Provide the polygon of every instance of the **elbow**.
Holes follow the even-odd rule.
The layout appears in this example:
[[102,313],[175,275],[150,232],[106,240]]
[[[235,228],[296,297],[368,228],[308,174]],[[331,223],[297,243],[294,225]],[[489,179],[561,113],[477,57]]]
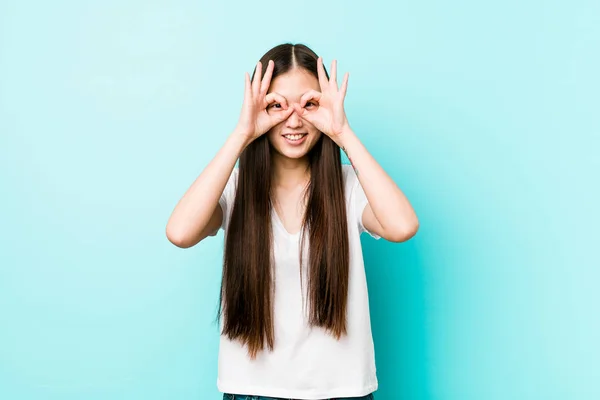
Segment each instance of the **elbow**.
[[180,248],[188,248],[192,246],[190,242],[186,239],[185,235],[175,229],[169,225],[167,225],[166,230],[166,236],[169,241],[174,245]]
[[419,228],[419,223],[420,222],[416,221],[408,226],[405,225],[394,230],[389,236],[389,241],[397,243],[409,241],[408,240],[415,236]]

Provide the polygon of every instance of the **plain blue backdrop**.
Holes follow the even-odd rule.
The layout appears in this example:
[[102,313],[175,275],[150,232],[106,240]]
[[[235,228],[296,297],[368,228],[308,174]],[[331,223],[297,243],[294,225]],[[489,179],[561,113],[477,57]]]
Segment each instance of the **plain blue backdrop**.
[[218,332],[215,322],[223,245],[222,233],[190,249],[178,249],[167,241],[164,228],[174,205],[220,147],[237,122],[243,94],[244,76],[268,48],[283,42],[306,43],[325,59],[326,67],[337,58],[339,73],[350,72],[346,109],[352,127],[368,149],[409,197],[421,221],[420,231],[410,242],[395,244],[363,237],[379,382],[378,399],[437,400],[583,400],[600,398],[599,246],[600,48],[600,3],[594,0],[568,1],[276,2],[140,1],[0,1],[0,398],[8,400],[219,399],[216,383]]

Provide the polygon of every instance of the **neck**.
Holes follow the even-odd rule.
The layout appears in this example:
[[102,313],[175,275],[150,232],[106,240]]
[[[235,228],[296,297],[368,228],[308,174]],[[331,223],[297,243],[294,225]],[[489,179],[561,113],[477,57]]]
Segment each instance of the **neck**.
[[274,155],[272,162],[272,183],[274,187],[290,188],[305,184],[310,178],[310,174],[308,157],[303,157],[299,159],[293,159],[281,156],[282,155]]

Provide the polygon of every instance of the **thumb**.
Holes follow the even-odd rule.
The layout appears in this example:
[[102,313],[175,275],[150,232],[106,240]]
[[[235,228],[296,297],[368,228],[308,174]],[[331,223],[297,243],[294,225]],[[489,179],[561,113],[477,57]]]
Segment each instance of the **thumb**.
[[277,113],[273,117],[274,120],[278,123],[285,120],[286,119],[294,112],[294,108],[293,107],[289,107],[285,110],[281,111]]
[[312,114],[308,112],[307,111],[307,110],[295,102],[292,106],[299,116],[306,121],[313,123],[314,119]]

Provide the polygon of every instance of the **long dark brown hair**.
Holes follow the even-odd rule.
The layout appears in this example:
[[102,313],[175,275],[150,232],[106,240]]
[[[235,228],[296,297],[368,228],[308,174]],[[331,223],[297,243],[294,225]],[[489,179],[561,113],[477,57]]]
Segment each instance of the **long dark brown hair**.
[[[273,306],[275,277],[272,249],[271,207],[273,206],[271,188],[272,167],[271,146],[265,133],[250,144],[240,155],[237,187],[229,224],[226,228],[223,271],[218,318],[224,317],[222,333],[230,339],[238,340],[248,347],[249,355],[253,358],[267,346],[271,351],[275,344]],[[308,155],[310,172],[310,181],[306,189],[307,203],[303,220],[300,262],[302,267],[302,251],[306,231],[309,238],[309,261],[307,275],[310,325],[323,327],[338,339],[346,333],[346,315],[349,269],[349,246],[340,147],[323,133]],[[302,68],[317,77],[317,55],[304,44],[280,44],[268,51],[260,60],[263,66],[263,77],[269,60],[275,61],[272,79],[294,68]]]

